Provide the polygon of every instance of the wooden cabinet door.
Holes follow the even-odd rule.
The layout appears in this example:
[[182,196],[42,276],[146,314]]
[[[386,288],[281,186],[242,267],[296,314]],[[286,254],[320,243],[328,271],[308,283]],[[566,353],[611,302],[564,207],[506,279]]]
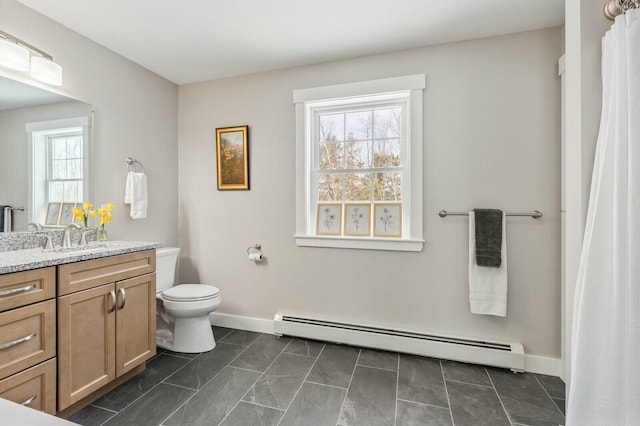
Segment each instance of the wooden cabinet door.
[[116,296],[114,283],[60,297],[58,303],[58,409],[61,411],[115,379],[115,338]]
[[116,376],[119,376],[134,368],[150,358],[156,353],[156,302],[155,291],[156,285],[155,272],[116,283],[117,297],[116,320]]

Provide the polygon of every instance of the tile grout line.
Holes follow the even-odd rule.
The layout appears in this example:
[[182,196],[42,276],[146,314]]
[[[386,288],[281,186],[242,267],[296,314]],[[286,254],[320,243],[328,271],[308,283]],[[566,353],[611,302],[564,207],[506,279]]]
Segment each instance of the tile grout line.
[[448,409],[447,407],[437,406],[438,405],[429,404],[413,401],[400,398],[398,398],[398,401],[404,402],[406,403],[413,404],[417,405],[430,407],[442,409]]
[[357,364],[358,366],[363,367],[375,369],[379,370],[388,371],[392,372],[397,373],[397,370],[390,369],[379,367],[372,366],[361,364]]
[[[293,340],[292,338],[282,349],[278,354],[267,367],[264,372],[258,376],[254,382],[250,385],[248,389],[243,395],[226,414],[218,424],[218,425],[222,424],[229,415],[233,412],[240,402],[253,403],[248,401],[243,401],[243,399],[255,385],[266,373],[269,369],[275,362],[284,352],[286,348],[290,345]],[[236,359],[237,357],[228,364],[228,365]],[[270,408],[278,409],[274,407],[267,407]],[[253,405],[259,405],[258,403]],[[284,418],[284,412],[282,416]]]
[[298,395],[298,394],[301,390],[306,380],[317,363],[322,353],[326,347],[326,344],[324,344],[320,352],[309,369],[305,377],[298,388],[290,402],[285,410],[283,415],[278,422],[277,425],[280,425],[290,407],[295,399]]
[[284,416],[285,410],[283,410],[283,409],[270,406],[253,402],[245,401],[241,400],[237,403],[239,404],[239,402],[244,402],[244,403],[253,405],[274,410],[281,411]]
[[328,387],[337,389],[346,390],[344,391],[349,390],[346,388],[333,385],[329,385],[321,383],[305,380],[304,383],[308,383],[310,384]]
[[461,381],[459,380],[445,379],[445,381],[456,383],[458,383],[468,385],[482,387],[489,388],[493,388],[493,386],[489,385],[485,385],[474,383]]
[[117,415],[118,411],[116,411],[102,407],[95,405],[93,403],[88,405],[98,409],[110,412]]
[[495,393],[501,405],[510,424],[511,425],[513,426],[514,421],[512,420],[510,415],[506,409],[502,400],[498,392],[494,382],[491,376],[486,368],[485,369],[485,370],[493,387]]
[[262,375],[264,373],[263,371],[255,370],[250,369],[236,366],[228,365],[224,367],[227,368],[232,368],[236,369],[241,370],[258,373]]
[[[145,392],[126,405],[120,410],[115,413],[117,415],[123,412],[132,405],[161,384],[163,384],[166,379],[172,376],[192,362],[199,357],[199,355],[193,358],[192,358],[181,367],[172,373],[167,377]],[[112,416],[111,418],[101,424],[100,426],[104,425],[108,421],[115,416]],[[102,409],[99,405],[95,405],[95,402],[90,404]],[[145,371],[146,369],[146,362],[145,364]],[[183,359],[188,359],[186,358],[180,358]],[[118,388],[116,387],[114,390]]]
[[[539,384],[545,393],[549,398],[560,414],[561,414],[564,420],[565,416],[562,412],[558,406],[555,402],[554,399],[549,393],[545,387],[540,381],[536,375],[534,373],[533,376],[538,384]],[[565,421],[566,423],[566,418]]]
[[400,355],[398,352],[397,357],[397,362],[396,383],[396,394],[395,401],[394,422],[394,426],[398,425],[397,424],[398,404],[399,385],[400,367]]
[[198,392],[198,389],[191,388],[184,386],[171,383],[167,383],[161,382],[166,385],[175,387],[187,390]]
[[348,394],[348,392],[352,383],[353,378],[355,374],[355,371],[358,365],[358,361],[360,357],[362,351],[360,348],[358,351],[358,355],[355,362],[354,366],[345,395],[342,402],[338,416],[337,424],[339,425],[340,423],[340,417],[342,413]]
[[441,369],[441,373],[445,390],[445,392],[447,399],[448,406],[452,423],[453,426],[455,426],[455,422],[453,418],[453,411],[451,405],[448,389],[447,382],[444,372],[444,368],[442,364],[442,360],[439,360],[439,364]]
[[[206,382],[181,404],[164,419],[161,423],[165,422],[174,414],[184,406],[196,395],[209,383],[215,379],[226,367],[237,358],[242,355],[245,351],[255,343],[258,339],[256,338],[232,359],[217,373],[209,380]],[[201,355],[193,359],[197,359]],[[223,341],[218,343],[224,343]]]

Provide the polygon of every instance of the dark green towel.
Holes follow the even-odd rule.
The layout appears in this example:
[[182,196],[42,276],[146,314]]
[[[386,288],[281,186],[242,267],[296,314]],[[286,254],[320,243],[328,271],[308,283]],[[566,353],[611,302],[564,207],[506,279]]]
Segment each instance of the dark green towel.
[[475,217],[475,233],[476,263],[478,266],[499,268],[501,265],[502,232],[503,211],[495,209],[474,209]]

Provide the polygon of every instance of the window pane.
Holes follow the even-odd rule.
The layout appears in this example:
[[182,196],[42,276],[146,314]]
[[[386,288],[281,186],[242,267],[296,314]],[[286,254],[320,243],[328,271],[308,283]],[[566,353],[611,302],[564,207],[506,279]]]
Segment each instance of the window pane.
[[52,163],[52,173],[51,178],[54,179],[64,179],[67,177],[66,168],[66,160],[53,160]]
[[344,114],[328,114],[319,116],[320,138],[320,142],[325,142],[340,141],[344,140]]
[[345,200],[354,201],[367,200],[371,200],[371,178],[369,173],[359,173],[357,174],[349,174],[345,175]]
[[67,163],[67,178],[70,179],[82,179],[82,160],[78,159],[79,160],[68,160]]
[[401,107],[395,107],[393,108],[374,110],[374,137],[379,138],[397,138],[401,137],[401,125],[402,121],[401,116]]
[[347,141],[345,144],[346,166],[348,168],[367,168],[371,167],[371,153],[370,142],[366,141],[360,142]]
[[374,150],[374,167],[396,167],[400,166],[400,139],[384,139],[380,140],[374,140],[373,144]]
[[49,182],[49,187],[48,202],[62,202],[64,193],[63,182]]
[[52,140],[52,158],[57,159],[62,159],[66,158],[66,138],[55,138],[53,139]]
[[77,192],[78,194],[77,182],[73,181],[66,181],[68,182],[64,182],[64,200],[62,201],[69,202],[73,202],[78,201],[78,199]]
[[321,143],[319,146],[319,168],[322,170],[337,170],[343,168],[343,164],[344,152],[343,143]]
[[74,137],[69,137],[67,140],[67,154],[68,158],[82,158],[82,138],[78,136]]
[[318,180],[318,199],[321,201],[342,201],[343,195],[343,176],[338,174],[320,174]]
[[346,136],[347,140],[366,140],[371,138],[372,132],[372,111],[363,111],[346,113]]
[[402,172],[386,172],[384,173],[374,173],[374,201],[398,201],[402,200]]

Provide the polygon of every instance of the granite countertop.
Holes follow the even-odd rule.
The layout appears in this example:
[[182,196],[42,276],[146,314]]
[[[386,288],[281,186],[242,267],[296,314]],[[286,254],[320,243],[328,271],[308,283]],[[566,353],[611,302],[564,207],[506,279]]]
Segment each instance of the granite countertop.
[[123,254],[146,250],[160,247],[161,243],[151,242],[117,241],[106,241],[104,242],[94,242],[84,246],[75,246],[70,249],[46,250],[40,248],[6,251],[0,253],[0,274],[4,274],[40,268],[87,260]]

